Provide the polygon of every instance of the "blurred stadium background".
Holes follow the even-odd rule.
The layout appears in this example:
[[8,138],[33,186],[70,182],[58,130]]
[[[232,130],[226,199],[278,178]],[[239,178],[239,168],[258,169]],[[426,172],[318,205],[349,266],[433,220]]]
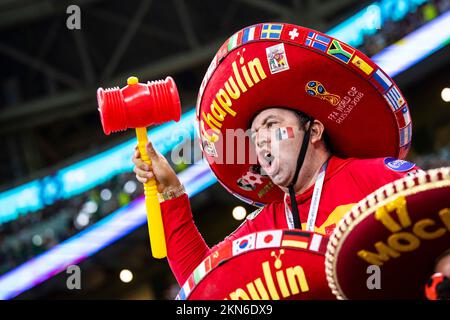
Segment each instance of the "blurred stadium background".
[[[378,1],[334,0],[218,0],[122,1],[0,0],[0,299],[173,299],[179,289],[165,259],[157,261],[151,257],[141,187],[134,178],[131,160],[135,142],[133,131],[107,136],[103,134],[97,110],[96,87],[123,86],[128,76],[135,75],[142,81],[158,79],[170,75],[176,80],[184,110],[182,121],[151,129],[150,136],[159,150],[166,155],[181,142],[171,135],[174,128],[183,128],[193,136],[192,147],[197,149],[193,124],[193,110],[198,89],[211,59],[222,43],[236,31],[250,24],[268,21],[290,22],[325,32],[357,47],[381,65],[397,82],[409,102],[413,121],[413,144],[408,158],[426,169],[450,165],[450,93],[449,72],[450,0],[382,0]],[[252,208],[230,195],[217,183],[204,164],[172,164],[187,186],[196,222],[209,245],[217,243],[237,227]],[[66,7],[75,3],[81,8],[81,30],[68,30]],[[68,290],[66,267],[77,263],[81,269],[81,290]]]

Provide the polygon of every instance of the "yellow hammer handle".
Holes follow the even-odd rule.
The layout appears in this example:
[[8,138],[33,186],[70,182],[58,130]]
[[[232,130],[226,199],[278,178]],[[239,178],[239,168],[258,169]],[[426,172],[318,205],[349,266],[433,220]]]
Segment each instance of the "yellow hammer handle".
[[[160,205],[157,195],[157,187],[155,177],[144,183],[144,190],[149,234],[152,253],[153,257],[160,259],[165,258],[167,254],[164,230],[161,212]],[[138,147],[142,159],[146,164],[151,165],[151,161],[147,154],[146,147],[148,140],[146,128],[136,128],[136,134],[138,142]]]

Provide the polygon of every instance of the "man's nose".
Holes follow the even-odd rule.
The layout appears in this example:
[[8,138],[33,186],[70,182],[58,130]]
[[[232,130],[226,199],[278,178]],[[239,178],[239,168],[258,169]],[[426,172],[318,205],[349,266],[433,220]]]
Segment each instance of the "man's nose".
[[262,148],[265,146],[270,145],[271,141],[271,137],[270,130],[261,130],[257,135],[256,144],[258,148]]

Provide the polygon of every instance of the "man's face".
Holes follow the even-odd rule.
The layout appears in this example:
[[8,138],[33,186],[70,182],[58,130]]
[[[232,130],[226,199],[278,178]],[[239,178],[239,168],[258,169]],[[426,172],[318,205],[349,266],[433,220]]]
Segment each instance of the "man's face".
[[287,187],[292,181],[295,172],[297,159],[304,134],[304,132],[300,127],[299,118],[293,111],[280,108],[270,108],[263,111],[256,116],[251,124],[252,140],[254,143],[259,163],[264,170],[275,184],[281,187]]

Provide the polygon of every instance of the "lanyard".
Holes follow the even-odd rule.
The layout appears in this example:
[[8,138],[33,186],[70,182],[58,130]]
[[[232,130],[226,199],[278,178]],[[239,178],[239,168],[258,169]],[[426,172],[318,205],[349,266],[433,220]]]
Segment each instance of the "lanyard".
[[[314,231],[315,223],[317,216],[320,199],[324,181],[326,169],[328,162],[327,160],[322,166],[320,170],[319,174],[315,183],[314,189],[307,221],[306,228],[307,231]],[[287,222],[289,229],[294,229],[293,215],[290,209],[286,200],[287,198],[287,193],[284,196],[284,201],[285,213]]]

